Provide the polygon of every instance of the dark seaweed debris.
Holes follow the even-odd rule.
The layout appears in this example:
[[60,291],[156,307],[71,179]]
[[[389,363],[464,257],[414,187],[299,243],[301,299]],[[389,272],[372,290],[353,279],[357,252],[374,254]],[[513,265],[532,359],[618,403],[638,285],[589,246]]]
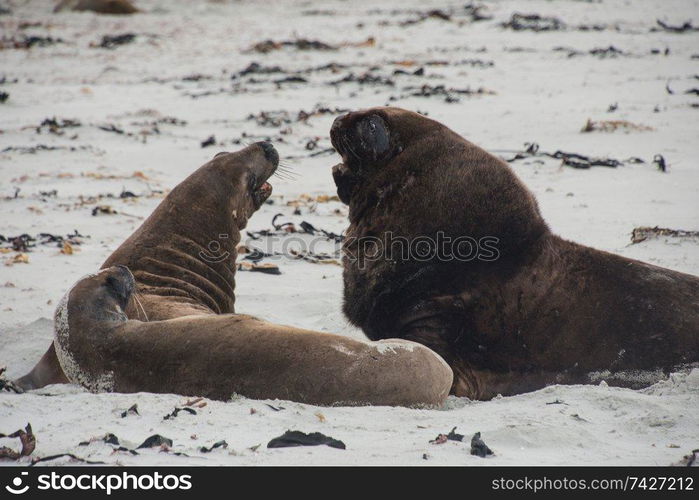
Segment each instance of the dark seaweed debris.
[[0,247],[11,248],[15,251],[22,252],[27,252],[39,245],[53,245],[59,248],[63,247],[64,243],[68,243],[71,245],[80,245],[83,243],[82,239],[90,237],[80,234],[77,230],[64,236],[47,233],[40,233],[34,237],[26,233],[16,236],[5,236],[0,234]]
[[[120,446],[120,442],[117,436],[112,433],[108,433],[99,440],[103,442],[111,445]],[[87,440],[89,441],[84,441],[79,443],[78,446],[86,446],[90,444],[94,440]]]
[[327,51],[336,50],[337,47],[317,40],[303,39],[276,41],[270,39],[257,43],[251,47],[248,51],[257,52],[265,54],[277,50],[288,47],[300,50],[312,50]]
[[273,439],[267,444],[267,448],[279,448],[288,447],[325,445],[339,449],[346,449],[345,444],[341,441],[335,439],[318,432],[307,434],[300,431],[292,431],[288,430],[283,435]]
[[50,461],[60,458],[64,457],[68,457],[72,459],[81,463],[90,464],[105,464],[105,462],[99,461],[91,461],[77,456],[71,453],[62,453],[58,454],[39,458],[34,458],[29,466],[33,466],[38,463]]
[[478,457],[484,458],[487,456],[494,454],[491,449],[487,446],[481,438],[481,433],[477,431],[473,436],[471,440],[471,449],[470,451],[471,455],[480,456]]
[[601,58],[611,57],[615,57],[623,55],[628,55],[628,54],[612,45],[608,46],[610,47],[604,48],[595,48],[590,50],[589,53],[592,55],[597,56]]
[[302,221],[300,226],[304,233],[315,235],[320,235],[325,237],[338,243],[343,241],[344,237],[343,235],[328,231],[323,229],[319,229],[314,226],[306,221]]
[[208,453],[218,448],[224,448],[224,449],[228,447],[228,443],[224,440],[220,440],[212,445],[212,446],[208,448],[204,446],[200,447],[199,451],[203,453]]
[[366,72],[356,76],[354,73],[350,73],[341,79],[329,82],[329,85],[335,85],[335,86],[346,83],[356,83],[362,85],[380,85],[394,87],[395,83],[392,79],[379,75],[374,74],[370,72]]
[[188,413],[192,415],[197,415],[197,412],[191,408],[185,407],[180,408],[176,407],[175,407],[173,411],[169,414],[168,414],[163,417],[163,420],[167,420],[172,419],[178,416],[179,413],[183,411]]
[[32,430],[31,424],[29,422],[24,429],[20,429],[10,434],[6,434],[0,433],[0,438],[19,438],[21,445],[21,451],[16,451],[6,446],[0,447],[0,458],[6,458],[14,460],[17,460],[22,457],[30,455],[34,450],[36,446],[36,438]]
[[97,128],[104,131],[109,132],[118,133],[116,134],[122,135],[126,132],[122,129],[113,124],[107,124],[105,125],[99,125]]
[[631,240],[632,244],[636,244],[652,238],[661,237],[688,238],[699,238],[699,231],[678,230],[667,228],[662,228],[657,226],[651,227],[644,226],[634,228],[631,235]]
[[445,21],[452,21],[452,14],[439,9],[433,9],[428,11],[419,13],[417,18],[407,20],[400,23],[400,26],[407,26],[419,23],[424,21],[428,19],[435,19]]
[[277,79],[272,82],[279,86],[280,86],[285,83],[308,83],[308,80],[302,77],[298,76],[288,76],[283,78]]
[[511,29],[515,31],[521,31],[528,30],[538,32],[560,30],[565,28],[565,23],[556,17],[552,17],[542,16],[538,14],[527,14],[513,13],[509,21],[502,24],[502,27]]
[[261,111],[257,114],[251,114],[246,117],[247,121],[255,121],[258,126],[276,128],[299,122],[306,122],[313,117],[330,114],[341,114],[347,112],[349,109],[341,108],[331,108],[320,105],[317,105],[309,111],[301,110],[295,113],[284,110],[274,111]]
[[9,98],[10,94],[6,92],[2,91],[0,91],[0,103],[5,103]]
[[665,172],[667,171],[667,167],[665,159],[661,154],[656,154],[653,159],[653,164],[657,166],[657,167],[660,171]]
[[611,158],[596,158],[583,155],[576,153],[570,153],[561,151],[557,151],[551,156],[554,158],[561,159],[564,165],[579,169],[588,169],[594,166],[601,166],[615,168],[623,164],[621,162]]
[[[108,433],[99,439],[92,439],[85,441],[79,443],[78,446],[87,446],[96,441],[100,441],[104,443],[109,444],[114,446],[114,451],[121,451],[130,453],[132,455],[139,455],[139,453],[133,449],[122,446],[118,437],[112,433]],[[122,417],[124,416],[122,413]]]
[[119,46],[127,44],[135,41],[137,35],[133,33],[123,33],[125,34],[113,35],[104,35],[101,40],[97,47],[108,49],[113,49]]
[[468,88],[448,88],[444,85],[438,85],[434,86],[427,84],[417,87],[407,86],[403,90],[408,92],[402,96],[392,96],[388,99],[392,101],[409,96],[414,97],[444,97],[445,102],[450,103],[456,103],[460,101],[459,96],[490,95],[495,93],[481,87],[476,90]]
[[200,143],[202,149],[203,148],[211,146],[212,146],[216,144],[216,140],[214,135],[212,135]]
[[283,111],[261,111],[257,114],[252,114],[248,115],[247,120],[251,121],[254,120],[259,126],[266,127],[272,127],[277,128],[283,125],[292,123],[293,121],[289,112],[281,110]]
[[[670,25],[660,20],[655,20],[662,30],[669,32],[678,33],[682,33],[695,31],[699,31],[699,27],[693,26],[692,21],[687,21],[681,25],[677,26]],[[656,27],[654,30],[658,30]]]
[[684,456],[682,460],[676,465],[691,467],[696,463],[698,463],[699,457],[699,449],[694,449],[689,454]]
[[457,427],[455,427],[447,434],[440,433],[434,440],[428,441],[432,444],[443,444],[450,440],[453,441],[457,441],[461,442],[464,438],[464,435],[455,432]]
[[13,38],[3,37],[0,41],[0,50],[5,49],[28,49],[36,46],[41,47],[45,47],[65,42],[61,39],[48,36],[23,36],[18,38],[12,37]]
[[469,16],[472,22],[478,22],[492,19],[492,16],[487,15],[482,13],[486,6],[472,3],[467,3],[464,7],[465,12],[467,16]]
[[80,127],[81,123],[77,120],[73,119],[57,119],[55,116],[51,118],[45,118],[42,122],[36,129],[36,133],[39,134],[45,131],[57,135],[63,135],[63,129]]
[[[541,157],[543,156],[552,158],[561,159],[564,165],[579,169],[588,169],[594,166],[601,166],[613,168],[623,165],[624,162],[611,158],[602,158],[583,155],[578,153],[564,152],[559,150],[554,153],[543,152],[539,150],[539,145],[536,143],[527,143],[524,151],[517,152],[514,156],[505,161],[512,162],[531,157]],[[643,163],[643,160],[636,158],[630,158],[624,161],[630,163]]]
[[136,449],[150,448],[164,445],[168,447],[172,447],[173,443],[171,439],[164,437],[158,434],[156,434],[149,437],[140,445]]
[[282,273],[278,266],[273,264],[267,263],[252,263],[254,264],[246,263],[239,263],[236,268],[240,271],[259,272],[264,274],[275,275],[281,275]]
[[464,435],[460,434],[459,434],[455,432],[457,427],[454,427],[447,435],[447,439],[455,441],[463,441]]
[[23,154],[36,154],[37,152],[50,151],[58,151],[60,150],[73,152],[80,151],[103,152],[103,151],[90,145],[76,146],[50,146],[42,144],[34,146],[9,146],[3,149],[1,152],[17,152]]
[[24,390],[18,386],[11,380],[7,379],[4,374],[6,367],[2,366],[4,367],[0,367],[0,391],[13,392],[17,394],[24,393]]
[[263,74],[282,73],[285,71],[279,66],[264,66],[257,62],[251,62],[247,67],[232,76],[234,78],[237,76],[245,76],[251,74]]

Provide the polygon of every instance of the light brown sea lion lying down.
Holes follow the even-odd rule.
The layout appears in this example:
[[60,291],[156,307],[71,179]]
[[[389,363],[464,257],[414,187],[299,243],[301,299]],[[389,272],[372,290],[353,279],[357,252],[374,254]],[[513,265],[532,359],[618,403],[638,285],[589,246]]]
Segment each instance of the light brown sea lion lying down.
[[533,195],[505,163],[430,118],[398,108],[375,108],[342,115],[333,124],[330,139],[344,161],[332,169],[339,196],[350,208],[344,260],[344,313],[372,339],[396,337],[422,342],[440,354],[454,370],[454,394],[482,399],[534,390],[553,383],[594,383],[604,379],[611,384],[632,387],[647,386],[679,366],[699,362],[699,278],[579,245],[552,234],[541,215]]
[[[268,180],[278,165],[278,155],[270,143],[257,143],[235,153],[221,153],[174,188],[142,226],[109,257],[99,273],[82,279],[66,294],[55,312],[55,342],[33,371],[16,382],[26,389],[69,380],[93,391],[176,393],[226,400],[235,393],[254,398],[279,398],[314,404],[385,405],[419,406],[440,404],[447,397],[452,381],[452,371],[441,358],[420,344],[397,339],[374,343],[274,324],[234,312],[234,282],[236,247],[248,219],[272,193]],[[210,243],[215,240],[219,245],[217,257],[211,255]]]

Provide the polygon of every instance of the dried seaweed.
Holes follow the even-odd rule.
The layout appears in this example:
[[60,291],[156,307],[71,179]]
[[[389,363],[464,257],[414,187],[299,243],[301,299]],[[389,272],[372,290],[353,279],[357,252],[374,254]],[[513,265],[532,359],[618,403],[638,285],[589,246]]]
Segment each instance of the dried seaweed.
[[111,433],[108,433],[102,437],[98,438],[94,438],[87,441],[83,441],[78,444],[78,446],[86,446],[96,441],[100,441],[110,445],[120,446],[120,442],[117,436]]
[[459,442],[463,441],[464,435],[455,432],[457,427],[453,427],[451,431],[447,434],[442,433],[438,434],[436,438],[432,440],[429,440],[430,444],[443,444],[450,440],[453,441],[459,441]]
[[390,78],[374,74],[368,70],[367,72],[357,75],[352,72],[340,79],[329,82],[328,84],[335,86],[346,83],[356,83],[360,85],[379,85],[392,87],[395,86],[395,81]]
[[84,238],[89,238],[89,236],[83,235],[76,230],[74,232],[64,236],[47,233],[40,233],[36,236],[32,236],[26,233],[15,236],[5,236],[0,234],[0,248],[10,248],[15,251],[22,252],[28,252],[39,245],[52,245],[61,248],[67,243],[78,246],[82,244]]
[[445,102],[450,103],[456,103],[460,102],[459,96],[492,95],[496,93],[481,87],[475,90],[468,88],[448,88],[444,85],[438,85],[434,86],[425,84],[419,87],[409,86],[403,88],[407,93],[401,96],[392,96],[388,99],[392,101],[407,97],[444,97]]
[[0,41],[0,50],[7,49],[29,49],[35,47],[46,47],[64,42],[62,39],[49,36],[37,36],[35,35],[29,36],[24,35],[20,37],[3,37]]
[[311,446],[326,445],[333,448],[342,449],[346,449],[345,444],[341,441],[335,439],[318,432],[307,434],[300,431],[292,431],[288,430],[283,435],[273,439],[267,444],[267,448],[299,447],[297,446]]
[[256,52],[264,54],[285,48],[291,48],[304,51],[309,50],[328,51],[337,50],[337,47],[320,41],[302,38],[294,40],[275,41],[270,39],[259,42],[252,46],[247,52]]
[[45,131],[57,135],[63,135],[64,133],[63,129],[80,127],[81,123],[77,120],[73,119],[58,119],[54,117],[44,119],[40,125],[36,129],[36,133],[39,134]]
[[77,456],[71,453],[63,453],[39,458],[33,459],[29,467],[36,465],[38,463],[50,461],[60,458],[64,457],[68,457],[76,461],[87,464],[105,464],[105,462],[99,461],[91,461]]
[[487,446],[481,438],[481,433],[477,431],[473,436],[471,440],[471,449],[470,451],[471,455],[480,456],[478,457],[484,458],[490,455],[494,455],[493,451]]
[[12,392],[18,394],[24,393],[23,389],[15,384],[12,380],[7,379],[5,375],[6,367],[2,366],[4,367],[0,367],[0,392],[4,391],[7,392]]
[[6,446],[0,447],[0,458],[7,458],[13,460],[17,460],[23,457],[31,455],[35,449],[36,445],[36,438],[32,430],[31,424],[29,422],[24,429],[19,429],[11,434],[7,434],[0,433],[0,438],[19,438],[21,445],[20,451],[16,451]]
[[660,237],[683,238],[699,238],[699,231],[682,230],[678,230],[667,228],[662,228],[657,226],[653,227],[644,226],[634,228],[631,235],[631,241],[633,245],[647,240]]
[[[674,33],[683,33],[688,32],[699,31],[699,27],[693,26],[692,21],[687,21],[681,25],[675,26],[666,23],[660,20],[656,20],[657,23],[661,30]],[[658,28],[654,28],[653,31],[658,30]]]
[[656,154],[653,159],[653,164],[657,166],[657,167],[660,171],[665,172],[667,171],[667,167],[665,159],[661,154]]
[[146,440],[135,449],[151,448],[164,445],[168,447],[172,447],[173,443],[171,439],[164,437],[158,434],[154,434],[146,439]]
[[556,17],[548,16],[542,16],[538,14],[529,14],[513,13],[509,21],[502,24],[502,27],[514,30],[515,31],[523,31],[528,30],[537,32],[561,30],[565,28],[565,23]]
[[221,441],[216,442],[210,447],[208,447],[208,448],[204,446],[200,447],[199,451],[203,453],[208,453],[218,448],[224,448],[224,449],[228,448],[228,443],[224,440],[219,440]]
[[36,154],[37,152],[50,151],[68,151],[72,152],[83,151],[88,151],[101,154],[105,152],[104,151],[89,145],[77,146],[50,146],[42,144],[32,146],[9,146],[3,149],[1,152],[17,152],[23,154]]
[[101,40],[96,46],[102,48],[109,49],[113,49],[119,46],[131,43],[136,39],[137,35],[133,33],[123,33],[125,34],[113,35],[104,35]]
[[167,420],[172,419],[178,416],[179,413],[184,411],[192,415],[197,415],[197,412],[193,409],[188,407],[184,407],[180,408],[179,407],[175,407],[173,411],[163,417],[163,420]]
[[560,151],[560,149],[554,153],[540,151],[538,143],[526,143],[524,151],[516,152],[514,156],[505,160],[508,162],[512,162],[532,157],[548,157],[562,160],[563,165],[578,169],[588,169],[594,166],[600,166],[612,168],[616,168],[626,163],[644,163],[640,158],[633,157],[623,161],[617,160],[612,158],[594,157],[576,153]]

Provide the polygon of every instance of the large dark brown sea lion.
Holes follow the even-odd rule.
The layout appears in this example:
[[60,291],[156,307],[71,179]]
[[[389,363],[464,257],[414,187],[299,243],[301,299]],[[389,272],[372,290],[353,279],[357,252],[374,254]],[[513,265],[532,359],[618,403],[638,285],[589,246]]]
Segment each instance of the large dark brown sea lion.
[[453,393],[479,399],[528,391],[554,383],[593,383],[604,379],[611,384],[632,387],[647,386],[675,367],[699,361],[699,278],[579,245],[552,234],[541,216],[535,198],[506,164],[439,123],[419,114],[395,108],[375,108],[347,114],[336,119],[331,130],[332,143],[344,161],[332,169],[339,196],[350,208],[344,260],[344,313],[372,339],[396,337],[422,342],[440,354],[455,371]]
[[234,312],[234,277],[237,242],[249,218],[272,193],[268,179],[278,166],[278,154],[270,144],[263,141],[235,153],[221,153],[174,188],[142,226],[109,257],[99,273],[82,279],[65,295],[56,311],[54,344],[35,370],[17,382],[24,387],[36,387],[63,380],[42,378],[57,373],[94,391],[137,392],[168,392],[227,400],[235,393],[254,398],[280,398],[315,404],[436,405],[445,400],[452,382],[452,371],[441,358],[421,344],[395,339],[382,342],[370,342],[269,323]]

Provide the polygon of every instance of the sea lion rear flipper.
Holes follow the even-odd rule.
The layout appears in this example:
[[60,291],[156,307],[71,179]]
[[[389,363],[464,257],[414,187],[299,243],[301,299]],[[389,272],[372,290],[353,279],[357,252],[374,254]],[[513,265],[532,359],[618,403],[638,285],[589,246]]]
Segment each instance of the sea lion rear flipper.
[[29,390],[43,387],[47,385],[54,384],[69,383],[68,379],[65,375],[59,363],[53,342],[37,364],[30,372],[14,381],[15,384],[24,390]]

